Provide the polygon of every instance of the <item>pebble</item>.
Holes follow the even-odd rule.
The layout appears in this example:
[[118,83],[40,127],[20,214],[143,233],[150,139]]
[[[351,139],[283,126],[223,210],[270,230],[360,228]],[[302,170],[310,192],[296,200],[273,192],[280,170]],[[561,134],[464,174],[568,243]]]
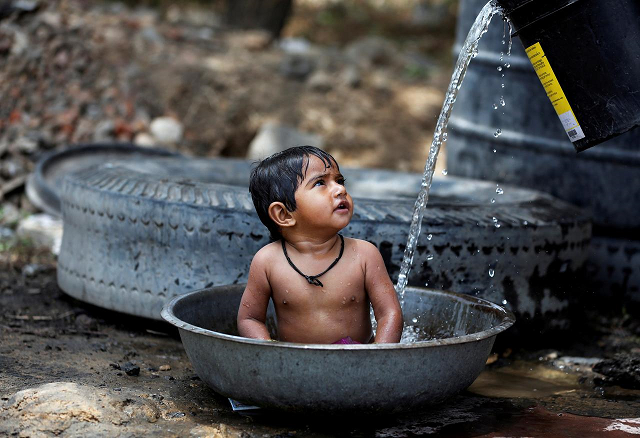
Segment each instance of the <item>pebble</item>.
[[10,225],[15,223],[19,221],[21,216],[18,208],[11,203],[8,202],[3,204],[0,208],[0,224],[6,225]]
[[121,366],[121,368],[127,375],[132,376],[138,376],[140,372],[140,366],[136,365],[131,362],[127,362]]
[[325,92],[330,91],[333,87],[333,83],[332,79],[326,72],[322,71],[318,71],[311,75],[307,81],[307,85],[314,91],[321,92]]
[[314,59],[307,55],[293,54],[286,54],[283,59],[280,65],[280,72],[285,76],[292,79],[304,80],[308,75],[312,73],[316,65]]
[[38,140],[29,136],[21,136],[15,141],[15,145],[18,150],[23,153],[27,154],[31,154],[37,151],[39,145]]
[[171,366],[167,364],[163,365],[162,364],[159,368],[160,371],[167,371],[171,370]]
[[150,125],[150,131],[153,137],[160,143],[177,143],[182,139],[183,131],[183,127],[180,122],[170,117],[158,117],[153,120]]

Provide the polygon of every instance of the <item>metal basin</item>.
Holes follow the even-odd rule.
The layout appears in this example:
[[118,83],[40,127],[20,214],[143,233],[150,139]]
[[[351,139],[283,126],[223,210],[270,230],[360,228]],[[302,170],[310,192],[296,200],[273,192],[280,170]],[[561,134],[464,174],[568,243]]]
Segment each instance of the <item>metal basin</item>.
[[[236,329],[236,316],[244,285],[228,285],[199,290],[176,297],[166,304],[162,311],[163,318],[178,328],[185,349],[197,375],[218,393],[249,404],[292,411],[318,411],[348,413],[403,412],[441,401],[467,388],[482,371],[497,334],[511,326],[516,320],[511,312],[487,301],[470,296],[420,288],[408,288],[405,295],[404,326],[412,326],[429,340],[403,344],[347,345],[304,344],[261,341],[238,337]],[[269,309],[268,318],[270,329],[274,329],[274,309]]]

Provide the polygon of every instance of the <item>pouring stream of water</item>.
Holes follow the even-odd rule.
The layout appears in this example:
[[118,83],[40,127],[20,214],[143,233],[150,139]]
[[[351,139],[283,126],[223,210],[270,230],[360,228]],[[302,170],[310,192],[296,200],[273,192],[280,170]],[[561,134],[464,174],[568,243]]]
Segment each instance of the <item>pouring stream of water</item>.
[[407,243],[404,253],[397,283],[395,287],[401,306],[404,306],[404,292],[408,281],[408,277],[421,228],[421,224],[425,206],[428,200],[429,190],[431,186],[437,158],[440,147],[446,139],[446,129],[451,112],[471,58],[476,56],[478,48],[478,43],[483,34],[487,32],[491,18],[501,9],[491,1],[484,6],[470,30],[462,48],[454,69],[441,111],[438,119],[421,183],[421,187],[416,200]]

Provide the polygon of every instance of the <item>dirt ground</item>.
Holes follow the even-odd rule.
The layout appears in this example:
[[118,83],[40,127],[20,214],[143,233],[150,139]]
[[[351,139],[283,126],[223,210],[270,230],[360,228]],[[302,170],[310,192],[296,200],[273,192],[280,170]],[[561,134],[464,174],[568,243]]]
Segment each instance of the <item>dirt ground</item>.
[[[640,433],[637,415],[640,410],[640,325],[629,317],[606,318],[590,315],[583,326],[574,331],[574,342],[562,344],[550,339],[544,342],[547,348],[537,349],[513,343],[498,342],[486,368],[474,385],[448,403],[401,416],[374,418],[322,418],[267,412],[244,416],[233,412],[228,400],[208,388],[194,372],[174,328],[166,324],[115,313],[72,299],[58,288],[55,276],[55,258],[45,250],[22,244],[2,253],[0,277],[0,436],[163,436],[233,437],[350,436],[402,437],[417,436],[560,436],[557,431],[569,428],[572,434],[561,436],[629,436],[624,430]],[[610,377],[594,372],[594,364],[602,358],[626,357],[626,368],[617,365],[617,373],[604,370]]]

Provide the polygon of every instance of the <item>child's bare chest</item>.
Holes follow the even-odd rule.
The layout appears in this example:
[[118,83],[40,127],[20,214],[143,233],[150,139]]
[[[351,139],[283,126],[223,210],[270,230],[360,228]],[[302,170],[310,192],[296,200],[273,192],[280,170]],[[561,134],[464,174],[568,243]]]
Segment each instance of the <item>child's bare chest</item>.
[[[275,263],[270,280],[272,291],[272,297],[276,306],[292,309],[296,308],[337,309],[347,306],[361,306],[367,299],[364,281],[364,271],[358,260],[347,257],[343,257],[337,264],[324,274],[317,278],[321,285],[311,283],[287,263],[278,262],[276,267]],[[311,270],[307,272],[301,271],[307,275],[315,275],[323,271],[316,272]]]

